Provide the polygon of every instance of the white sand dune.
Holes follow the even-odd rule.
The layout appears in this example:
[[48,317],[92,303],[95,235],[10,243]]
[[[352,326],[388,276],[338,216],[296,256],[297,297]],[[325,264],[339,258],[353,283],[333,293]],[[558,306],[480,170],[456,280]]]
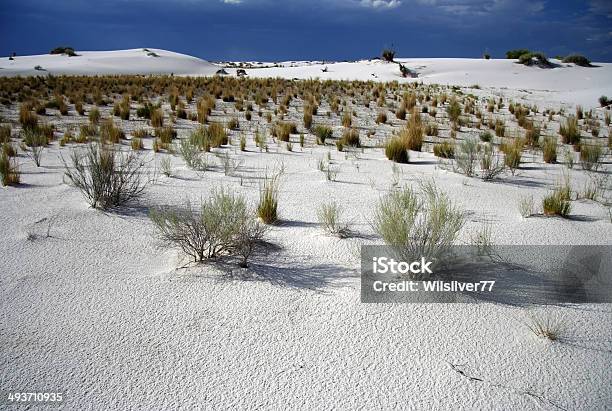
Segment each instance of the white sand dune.
[[[66,55],[49,55],[17,56],[13,61],[6,57],[0,58],[0,76],[22,76],[51,74],[56,75],[108,75],[131,74],[166,74],[187,75],[211,75],[215,73],[218,67],[204,60],[187,55],[159,49],[127,49],[129,50],[106,51],[77,51],[78,56],[70,57]],[[36,70],[35,66],[40,66],[43,70]]]
[[[399,58],[398,61],[419,74],[417,79],[402,78],[397,64],[376,60],[329,63],[300,61],[279,63],[277,67],[247,69],[248,76],[257,77],[274,77],[304,79],[382,81],[395,81],[404,82],[415,81],[467,87],[477,85],[482,88],[498,89],[508,95],[536,103],[551,106],[565,106],[581,105],[587,108],[597,107],[600,95],[612,96],[612,63],[594,63],[595,67],[585,68],[552,60],[558,67],[547,69],[519,65],[514,60],[500,59],[491,60],[459,58],[417,58],[411,59]],[[0,76],[21,76],[50,74],[59,75],[153,74],[167,74],[201,76],[214,75],[219,66],[195,57],[159,49],[146,49],[160,57],[152,57],[144,48],[112,51],[78,51],[79,56],[51,55],[17,56],[12,62],[8,57],[0,58]],[[235,75],[237,69],[226,69],[231,74]],[[35,70],[35,66],[40,66],[43,70]]]
[[[416,58],[397,60],[418,74],[417,79],[408,79],[401,77],[398,65],[377,60],[367,60],[326,64],[284,63],[277,67],[248,70],[248,74],[253,76],[307,79],[313,78],[337,80],[392,81],[406,82],[417,81],[429,84],[439,84],[469,87],[475,85],[484,88],[506,89],[506,94],[512,93],[538,103],[557,105],[574,105],[579,104],[585,107],[597,107],[600,95],[612,96],[612,63],[594,63],[594,67],[581,67],[552,60],[558,67],[546,69],[521,65],[512,60],[504,59],[491,60],[459,58]],[[322,71],[327,67],[327,72]]]

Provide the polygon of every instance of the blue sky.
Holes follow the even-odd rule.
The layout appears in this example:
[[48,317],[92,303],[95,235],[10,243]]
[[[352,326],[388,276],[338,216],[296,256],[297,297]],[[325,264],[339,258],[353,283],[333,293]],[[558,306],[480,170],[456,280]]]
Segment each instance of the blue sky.
[[480,57],[486,50],[495,57],[502,57],[505,51],[512,48],[528,48],[544,52],[550,56],[581,53],[595,61],[612,61],[612,0],[568,1],[524,0],[289,0],[56,0],[0,0],[0,54],[5,56],[14,51],[21,55],[45,53],[57,45],[69,45],[78,50],[102,50],[145,47],[160,48],[186,53],[210,60],[287,60],[310,59],[347,60],[377,56],[382,48],[393,46],[400,57]]

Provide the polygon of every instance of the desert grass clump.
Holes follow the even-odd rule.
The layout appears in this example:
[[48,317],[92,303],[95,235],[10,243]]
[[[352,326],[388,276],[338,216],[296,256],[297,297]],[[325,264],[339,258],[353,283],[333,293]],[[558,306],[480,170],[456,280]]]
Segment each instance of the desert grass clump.
[[374,215],[373,227],[387,245],[404,261],[411,261],[422,257],[435,261],[443,257],[454,243],[460,230],[464,226],[465,215],[446,195],[437,189],[433,182],[421,183],[422,199],[417,192],[410,188],[392,191],[380,200]]
[[520,166],[524,144],[523,140],[518,138],[513,140],[512,144],[505,144],[501,146],[501,148],[505,155],[504,160],[505,164],[511,171],[514,176],[516,170],[518,170]]
[[385,124],[387,121],[387,116],[386,112],[382,111],[380,111],[377,115],[376,120],[376,124]]
[[136,150],[136,151],[145,149],[144,148],[144,145],[142,139],[136,137],[132,138],[130,143],[132,150]]
[[192,207],[189,202],[183,207],[157,207],[150,212],[149,216],[157,229],[158,236],[164,245],[177,247],[196,262],[201,262],[227,255],[240,257],[239,266],[247,267],[249,258],[257,246],[262,242],[266,228],[257,221],[242,196],[221,190],[214,192],[212,196],[197,208]]
[[423,123],[421,119],[420,113],[415,108],[411,113],[410,117],[405,127],[400,131],[399,136],[402,140],[404,140],[408,149],[415,151],[421,151],[423,140],[424,128]]
[[285,142],[289,141],[290,135],[297,133],[297,127],[295,123],[291,122],[278,122],[273,129],[273,135],[281,140]]
[[349,224],[342,219],[343,212],[336,202],[331,202],[326,204],[322,204],[317,211],[317,215],[319,222],[323,227],[325,231],[331,235],[337,236],[341,238],[345,238],[349,236],[350,232]]
[[163,127],[164,121],[164,117],[163,112],[161,108],[155,108],[151,110],[150,115],[150,119],[152,127],[157,128]]
[[534,213],[534,203],[533,196],[527,196],[519,199],[518,206],[519,211],[522,217],[525,218],[531,217]]
[[223,145],[227,145],[229,140],[228,139],[228,135],[227,131],[224,126],[220,123],[216,123],[212,122],[214,123],[210,123],[206,130],[207,135],[210,142],[211,147],[219,147]]
[[305,129],[309,129],[312,127],[313,117],[312,111],[311,111],[306,108],[305,108],[303,116],[303,120]]
[[6,155],[8,157],[16,157],[17,155],[17,151],[14,146],[10,143],[6,143],[2,144],[2,154]]
[[113,121],[109,118],[103,122],[100,126],[99,131],[100,141],[103,143],[110,143],[115,144],[119,143],[123,139],[125,139],[125,134],[121,128],[115,125]]
[[0,154],[0,179],[3,186],[18,185],[20,181],[20,175],[19,168],[14,158],[11,158],[4,152]]
[[96,107],[92,107],[90,111],[89,112],[88,117],[91,125],[98,125],[99,121],[100,121],[101,115],[99,109]]
[[340,141],[342,145],[344,145],[354,147],[359,147],[361,146],[360,141],[359,131],[357,129],[351,128],[345,130]]
[[332,137],[333,133],[333,131],[330,126],[318,125],[314,128],[314,132],[317,139],[317,144],[322,145],[324,145],[326,140]]
[[38,125],[38,116],[31,111],[30,105],[24,103],[20,107],[19,117],[19,121],[23,129],[35,129]]
[[345,110],[343,113],[341,122],[344,127],[348,127],[347,128],[352,126],[352,115],[351,110]]
[[446,110],[449,117],[449,118],[453,124],[457,124],[462,111],[461,105],[455,97],[453,97],[450,102]]
[[399,163],[408,163],[409,161],[408,147],[406,141],[399,137],[395,136],[390,139],[387,143],[385,147],[385,154],[388,159],[394,162]]
[[11,126],[7,124],[8,125],[0,125],[0,144],[9,143],[11,139],[12,131]]
[[594,145],[590,145],[582,144],[580,147],[580,163],[583,169],[589,171],[596,171],[599,167],[602,155],[602,147],[596,144]]
[[227,128],[230,130],[238,130],[240,127],[239,122],[237,118],[234,117],[227,121]]
[[177,138],[177,131],[171,126],[166,126],[164,127],[159,127],[154,130],[155,137],[156,137],[160,140],[162,144],[167,146],[171,144],[173,140]]
[[41,132],[40,128],[32,129],[28,128],[22,130],[22,137],[24,142],[29,149],[26,153],[34,162],[37,167],[40,167],[42,158],[42,154],[48,143],[48,138]]
[[259,202],[257,208],[257,214],[262,221],[266,224],[275,224],[278,220],[278,201],[280,178],[280,174],[277,174],[270,177],[266,176],[260,189]]
[[560,125],[559,132],[562,138],[562,142],[565,144],[570,144],[575,145],[580,142],[580,131],[578,121],[575,116],[570,116],[566,119],[565,123]]
[[436,157],[451,159],[455,157],[455,148],[454,144],[448,141],[444,141],[441,143],[433,145],[433,152]]
[[555,189],[552,193],[543,198],[543,209],[544,215],[549,216],[555,216],[567,217],[571,210],[571,204],[569,200],[563,190],[559,189]]
[[530,313],[527,319],[526,327],[536,336],[551,341],[555,341],[559,340],[565,331],[566,326],[562,317],[556,317],[540,315],[534,313]]
[[145,164],[141,157],[134,152],[124,153],[116,152],[109,148],[91,143],[85,151],[73,149],[70,156],[70,164],[63,160],[65,169],[65,175],[73,186],[77,188],[83,194],[90,206],[101,209],[109,209],[124,205],[140,198],[143,194],[149,182],[143,171]]
[[554,137],[548,137],[543,140],[542,148],[543,154],[543,158],[546,163],[555,163],[557,160],[557,139]]

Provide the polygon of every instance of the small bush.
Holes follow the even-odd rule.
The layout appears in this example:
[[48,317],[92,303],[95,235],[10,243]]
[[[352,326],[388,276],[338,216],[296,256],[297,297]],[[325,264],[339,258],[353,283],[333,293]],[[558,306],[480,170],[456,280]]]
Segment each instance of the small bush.
[[199,209],[194,209],[189,202],[183,207],[159,207],[152,210],[149,215],[157,229],[159,237],[165,245],[178,247],[187,255],[197,262],[215,258],[225,255],[236,255],[241,257],[240,265],[246,268],[250,256],[255,248],[263,240],[266,228],[257,222],[249,210],[243,197],[222,191],[216,191],[208,200],[202,203]]
[[456,152],[455,157],[456,161],[456,165],[459,171],[469,177],[473,176],[475,173],[476,164],[478,160],[478,156],[479,148],[478,141],[474,138],[470,139],[466,139],[461,141]]
[[18,185],[20,181],[20,174],[18,166],[15,159],[10,157],[5,153],[0,153],[0,178],[3,186]]
[[396,53],[395,50],[391,49],[384,49],[381,54],[381,55],[383,59],[384,60],[388,62],[392,62],[394,61],[395,53]]
[[458,233],[464,224],[465,217],[463,212],[459,210],[445,194],[440,192],[432,183],[422,184],[424,199],[419,198],[418,194],[410,188],[393,191],[382,198],[376,210],[373,225],[375,230],[382,238],[385,243],[394,250],[403,261],[412,261],[421,257],[431,260],[443,258],[457,238]]
[[563,63],[573,63],[579,66],[586,67],[590,67],[591,63],[589,59],[582,55],[574,54],[568,56],[563,59]]
[[506,52],[506,58],[509,59],[517,59],[521,56],[530,52],[528,49],[515,49]]
[[91,144],[85,152],[72,150],[69,166],[64,160],[65,174],[73,186],[80,190],[92,207],[102,209],[108,209],[126,204],[141,197],[150,181],[143,179],[143,168],[145,164],[140,157],[133,152],[125,154],[115,152],[110,149]]
[[54,55],[59,54],[64,54],[70,56],[70,57],[77,56],[76,52],[75,52],[74,48],[65,46],[61,46],[55,48],[50,51],[50,54]]
[[342,221],[342,209],[334,202],[330,203],[321,205],[321,206],[317,212],[317,216],[320,224],[323,226],[324,230],[330,234],[343,238],[347,237],[350,233],[349,223]]
[[[605,107],[611,104],[612,104],[612,100],[610,100],[607,96],[603,95],[601,96],[600,96],[598,100],[601,106],[601,107]],[[610,123],[606,124],[609,125],[609,124]]]
[[551,66],[551,65],[544,53],[540,52],[530,52],[524,54],[519,57],[518,62],[523,65],[530,66],[534,64],[537,64],[543,67],[547,67]]
[[399,163],[409,163],[408,147],[405,140],[399,137],[392,137],[387,143],[385,147],[385,154],[388,159],[394,162]]
[[[187,139],[182,139],[180,142],[179,151],[185,162],[187,166],[194,170],[199,171],[206,171],[207,167],[207,164],[199,146],[198,147],[197,138],[191,138]],[[194,134],[198,132],[196,131]]]

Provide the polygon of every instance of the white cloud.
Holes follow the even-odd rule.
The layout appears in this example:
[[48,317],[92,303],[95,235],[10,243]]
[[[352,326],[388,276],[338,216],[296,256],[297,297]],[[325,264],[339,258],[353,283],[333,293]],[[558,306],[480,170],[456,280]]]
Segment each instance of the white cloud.
[[397,7],[402,4],[401,0],[361,0],[361,5],[367,7],[383,9],[384,8],[389,9]]
[[221,0],[223,3],[228,4],[238,4],[242,3],[242,0]]

